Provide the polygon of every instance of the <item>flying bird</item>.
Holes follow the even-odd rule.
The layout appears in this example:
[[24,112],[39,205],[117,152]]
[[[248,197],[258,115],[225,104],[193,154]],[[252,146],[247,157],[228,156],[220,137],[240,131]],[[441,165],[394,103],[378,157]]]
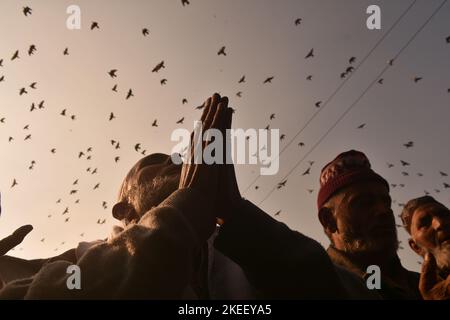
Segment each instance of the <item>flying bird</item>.
[[33,89],[36,89],[36,86],[37,82],[34,82],[30,84],[29,87]]
[[295,26],[297,26],[301,24],[302,19],[301,18],[297,18],[296,20],[295,18]]
[[270,83],[271,83],[274,78],[273,76],[266,78],[263,83],[263,84]]
[[91,25],[90,29],[93,30],[96,28],[99,29],[99,25],[98,22],[93,21]]
[[364,123],[360,125],[356,128],[359,129],[363,129],[364,128],[366,124]]
[[95,190],[99,188],[100,184],[101,183],[97,183],[94,187],[93,190]]
[[404,166],[408,166],[411,164],[405,161],[401,160],[399,161],[401,161],[401,165]]
[[273,215],[276,216],[280,215],[281,211],[282,210],[279,210]]
[[135,96],[134,95],[131,88],[130,90],[129,88],[129,90],[126,97],[127,100],[131,97]]
[[285,186],[287,181],[287,180],[288,179],[284,180],[283,181],[278,183],[277,188],[278,189],[279,189]]
[[319,101],[315,103],[315,106],[318,108],[320,108],[322,101]]
[[118,157],[117,155],[114,159],[115,163],[117,163],[120,159],[119,155]]
[[313,50],[315,49],[311,49],[305,57],[305,59],[307,59],[311,57],[314,57],[314,53]]
[[158,119],[155,119],[152,124],[152,127],[158,127],[157,120]]
[[182,118],[177,121],[176,124],[183,124],[184,118],[183,116]]
[[63,109],[60,114],[62,116],[66,116],[66,109]]
[[446,42],[449,43],[450,43],[450,36],[446,37]]
[[33,44],[31,45],[30,46],[28,52],[28,54],[29,56],[33,55],[36,50],[36,46]]
[[446,183],[443,183],[443,185],[445,189],[450,188],[450,184]]
[[188,101],[186,98],[185,98],[182,99],[182,103],[183,105],[189,102]]
[[348,60],[349,64],[353,64],[356,60],[356,57],[352,56],[349,60],[349,62]]
[[161,79],[160,82],[161,85],[165,85],[167,83],[167,79]]
[[68,48],[66,47],[63,52],[63,55],[69,55]]
[[17,50],[13,55],[11,59],[12,62],[14,60],[20,58],[19,55],[19,50]]
[[109,74],[111,78],[113,78],[117,77],[117,69],[112,69],[107,73]]
[[112,89],[112,91],[117,92],[117,84],[115,84]]
[[26,17],[27,16],[32,14],[32,9],[30,7],[26,6],[27,7],[23,7],[23,13]]
[[114,118],[115,120],[115,117],[113,112],[111,112],[109,117],[109,121],[113,120]]
[[238,82],[239,83],[244,83],[245,81],[245,75],[243,75]]
[[242,92],[240,91],[236,93],[237,98],[238,97],[242,97]]
[[439,172],[441,176],[447,177],[449,175],[446,173],[441,171]]
[[24,141],[29,140],[31,140],[31,134],[30,134],[26,135],[26,137],[24,139]]
[[142,31],[143,36],[147,36],[149,34],[149,30],[147,28],[143,28]]
[[28,94],[28,93],[25,88],[21,88],[19,94],[21,96],[24,94]]
[[0,82],[4,81],[5,77],[3,74],[0,78]]
[[164,60],[162,61],[155,66],[152,70],[152,72],[158,72],[160,69],[165,68],[164,61]]
[[422,77],[414,77],[414,82],[416,83],[423,79]]
[[409,148],[413,147],[413,143],[414,145],[413,141],[410,141],[406,143],[403,145],[407,148]]
[[181,0],[183,6],[188,5],[190,4],[189,0]]
[[378,84],[381,84],[379,85],[383,84],[384,79],[382,78],[381,77],[378,81],[377,80]]
[[139,152],[138,151],[142,148],[141,147],[140,143],[137,143],[134,147],[135,151]]
[[303,172],[302,176],[310,174],[310,168],[311,167],[307,168],[305,172]]
[[12,186],[11,184],[11,188],[15,187],[17,184],[18,186],[18,184],[15,178],[13,180]]
[[271,120],[275,119],[275,115],[273,112],[270,116],[270,120]]
[[56,153],[56,149],[54,148],[52,148],[51,151],[51,153],[55,154]]
[[217,54],[218,55],[222,55],[226,56],[225,49],[227,47],[224,46],[222,47],[221,47]]

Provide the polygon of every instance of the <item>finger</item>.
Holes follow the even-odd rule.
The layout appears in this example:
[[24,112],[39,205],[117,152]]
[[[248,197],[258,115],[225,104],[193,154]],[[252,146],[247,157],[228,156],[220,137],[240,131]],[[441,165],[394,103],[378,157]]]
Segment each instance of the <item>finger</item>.
[[427,253],[424,260],[422,267],[422,269],[419,281],[419,288],[421,292],[425,291],[425,292],[430,290],[438,281],[437,272],[437,268],[436,261],[434,257],[431,253]]
[[203,106],[204,104],[204,109],[202,113],[201,120],[203,122],[204,122],[210,109],[209,104],[210,106],[211,101],[211,97],[210,97],[204,102]]
[[204,130],[211,128],[217,109],[218,104],[220,101],[220,95],[216,93],[212,96],[210,106],[210,110],[203,124],[204,128]]

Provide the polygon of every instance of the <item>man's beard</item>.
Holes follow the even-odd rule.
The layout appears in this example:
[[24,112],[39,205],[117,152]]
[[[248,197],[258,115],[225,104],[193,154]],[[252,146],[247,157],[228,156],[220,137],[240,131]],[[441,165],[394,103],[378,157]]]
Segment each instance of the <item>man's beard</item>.
[[150,181],[138,184],[133,186],[129,192],[129,202],[131,203],[138,214],[141,217],[148,211],[154,207],[158,206],[162,202],[175,191],[177,190],[179,182],[179,175],[172,175],[170,176],[157,176]]
[[384,253],[388,255],[396,253],[399,245],[398,242],[397,232],[394,226],[392,233],[384,235],[369,235],[365,236],[360,234],[355,234],[351,232],[347,232],[341,235],[344,243],[344,251],[348,253],[355,254],[371,254]]
[[450,243],[446,243],[446,244],[436,249],[431,250],[431,252],[435,258],[436,260],[437,266],[439,270],[446,274],[450,273]]

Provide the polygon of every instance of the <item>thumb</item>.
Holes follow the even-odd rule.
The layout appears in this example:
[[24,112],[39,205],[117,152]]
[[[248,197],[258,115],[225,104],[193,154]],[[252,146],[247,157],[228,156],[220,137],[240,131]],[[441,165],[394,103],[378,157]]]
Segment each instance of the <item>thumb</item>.
[[438,282],[437,271],[437,266],[435,258],[430,252],[426,253],[420,277],[419,284],[419,288],[421,292],[427,292]]

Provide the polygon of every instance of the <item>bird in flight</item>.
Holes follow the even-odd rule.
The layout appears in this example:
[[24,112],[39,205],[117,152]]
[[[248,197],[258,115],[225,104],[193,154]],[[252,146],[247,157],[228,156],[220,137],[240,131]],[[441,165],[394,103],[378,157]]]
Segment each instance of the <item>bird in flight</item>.
[[167,79],[163,78],[165,79],[161,79],[160,82],[161,85],[165,85],[167,83]]
[[272,113],[270,116],[270,120],[276,119],[275,118],[275,113]]
[[313,57],[314,57],[314,53],[313,50],[315,49],[311,49],[307,55],[306,54],[305,59],[307,59]]
[[296,20],[295,18],[295,26],[297,26],[301,24],[302,19],[301,18],[297,18]]
[[112,89],[112,91],[117,92],[117,84],[115,84]]
[[66,109],[63,109],[60,114],[62,116],[66,116]]
[[410,141],[406,143],[403,145],[407,148],[409,148],[413,147],[413,143],[414,145],[413,141]]
[[401,160],[399,161],[401,161],[401,165],[404,166],[408,166],[411,164],[405,161]]
[[13,55],[11,59],[12,62],[14,60],[20,58],[19,55],[19,50],[16,50],[16,51]]
[[224,46],[222,47],[221,47],[217,54],[218,55],[222,55],[226,56],[225,49],[227,47]]
[[135,96],[134,95],[131,88],[130,90],[129,88],[129,90],[126,97],[127,100],[131,97]]
[[140,152],[138,151],[142,148],[141,147],[140,143],[137,143],[134,147],[135,151]]
[[118,157],[117,155],[114,159],[115,162],[117,163],[120,159],[119,155]]
[[240,91],[236,93],[237,98],[238,97],[242,97],[242,92]]
[[190,4],[189,0],[181,0],[183,6],[188,5]]
[[310,174],[310,168],[311,167],[307,168],[305,172],[303,172],[302,176]]
[[441,176],[447,177],[449,175],[446,173],[441,171],[439,172]]
[[157,120],[158,119],[155,119],[152,124],[152,127],[158,127]]
[[177,121],[176,124],[183,124],[184,118],[183,116],[182,118]]
[[449,43],[450,43],[450,36],[446,37],[446,42]]
[[21,88],[19,94],[21,96],[24,94],[28,94],[28,93],[25,88]]
[[26,6],[27,7],[23,7],[23,13],[26,17],[27,16],[32,14],[32,9],[30,7]]
[[113,112],[111,112],[109,117],[109,121],[113,120],[114,118],[115,120],[115,117]]
[[182,103],[183,105],[189,102],[188,101],[186,98],[185,98],[182,99]]
[[276,216],[280,215],[281,211],[282,210],[279,210],[273,215]]
[[379,85],[383,84],[384,79],[382,78],[381,77],[378,81],[377,80],[378,84],[381,84]]
[[34,82],[30,84],[29,87],[33,89],[36,89],[36,86],[37,82]]
[[244,83],[245,81],[245,75],[243,75],[240,79],[238,83]]
[[112,69],[107,73],[109,74],[111,78],[113,78],[117,77],[117,69]]
[[446,183],[443,183],[443,185],[445,189],[450,188],[450,184]]
[[3,74],[0,78],[0,82],[4,81],[5,77]]
[[92,30],[96,28],[99,29],[99,25],[98,22],[93,21],[90,28]]
[[149,34],[149,30],[147,28],[143,28],[142,30],[142,34],[145,36],[147,36]]
[[414,77],[414,82],[417,83],[424,78],[420,77],[416,77],[418,76]]
[[306,80],[307,80],[311,81],[312,79],[312,75],[308,75],[306,78]]
[[271,83],[274,78],[275,77],[271,76],[267,78],[266,78],[263,83],[263,84],[270,83]]
[[94,187],[93,189],[95,190],[99,188],[100,184],[101,183],[97,183]]
[[164,61],[162,61],[156,65],[152,70],[152,72],[158,72],[160,69],[165,68]]
[[3,59],[0,59],[0,67],[3,67]]
[[63,52],[63,55],[69,55],[68,48],[66,47]]
[[319,101],[315,103],[315,106],[318,108],[320,108],[322,101]]
[[28,52],[28,54],[29,56],[33,55],[36,50],[36,46],[33,44],[31,45],[30,46]]
[[359,129],[363,129],[364,128],[366,124],[364,123],[360,125],[356,128]]
[[18,186],[18,184],[15,178],[13,180],[12,186],[11,184],[11,188],[15,187],[17,184]]
[[278,183],[277,188],[278,189],[279,189],[285,186],[287,181],[287,180],[288,179],[284,180],[283,181]]
[[349,60],[349,62],[348,60],[349,64],[353,64],[356,60],[356,59],[357,58],[352,56]]

